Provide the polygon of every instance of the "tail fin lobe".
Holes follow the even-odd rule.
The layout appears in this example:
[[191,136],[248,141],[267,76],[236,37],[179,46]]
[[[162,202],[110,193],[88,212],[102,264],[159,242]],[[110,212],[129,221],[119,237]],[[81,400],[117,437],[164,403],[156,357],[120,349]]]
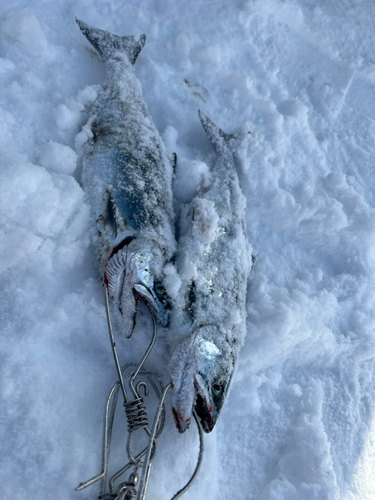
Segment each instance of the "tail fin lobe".
[[114,35],[107,31],[98,29],[90,26],[76,18],[76,21],[81,31],[103,59],[106,60],[110,58],[115,52],[121,52],[126,54],[131,64],[134,65],[135,62],[139,53],[142,49],[146,40],[146,35],[124,36],[122,37]]
[[224,132],[213,122],[199,110],[198,111],[199,117],[202,125],[213,148],[216,154],[223,150],[228,143],[232,137],[231,135]]

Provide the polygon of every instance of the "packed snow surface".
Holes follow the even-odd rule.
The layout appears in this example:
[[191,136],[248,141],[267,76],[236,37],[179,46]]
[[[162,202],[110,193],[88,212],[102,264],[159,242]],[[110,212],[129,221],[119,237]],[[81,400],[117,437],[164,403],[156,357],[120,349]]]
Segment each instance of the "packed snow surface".
[[[146,34],[147,41],[134,66],[148,110],[169,151],[178,155],[174,184],[174,204],[177,220],[210,173],[214,153],[198,119],[198,108],[227,133],[240,133],[247,138],[239,146],[237,167],[242,191],[246,199],[246,235],[258,255],[247,296],[247,335],[240,354],[232,388],[213,432],[205,436],[206,451],[202,471],[185,498],[264,500],[372,500],[375,496],[375,385],[373,380],[375,347],[375,93],[375,3],[371,0],[252,0],[214,1],[188,0],[74,0],[1,2],[0,93],[1,326],[1,445],[0,492],[3,499],[96,499],[96,485],[78,494],[73,488],[99,472],[103,405],[108,389],[116,377],[106,326],[102,286],[98,275],[89,205],[80,184],[85,123],[105,77],[105,65],[77,28],[74,17],[118,35]],[[170,499],[192,473],[198,451],[195,427],[179,436],[168,410],[165,434],[161,437],[151,476],[148,499]],[[116,339],[122,362],[138,360],[150,337],[150,321],[144,309],[132,339]],[[163,373],[168,359],[162,334],[146,366]],[[177,295],[180,280],[169,266],[166,284],[170,293]]]

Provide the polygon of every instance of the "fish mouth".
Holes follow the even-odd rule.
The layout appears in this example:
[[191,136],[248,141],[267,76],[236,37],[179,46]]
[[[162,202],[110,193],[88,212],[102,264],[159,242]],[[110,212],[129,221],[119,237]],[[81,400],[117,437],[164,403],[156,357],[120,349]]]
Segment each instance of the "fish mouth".
[[191,418],[185,419],[182,417],[181,413],[178,413],[176,409],[172,406],[172,411],[176,426],[178,430],[181,434],[185,432],[189,427]]
[[158,311],[158,306],[156,301],[154,297],[150,291],[144,285],[135,283],[134,285],[134,289],[137,293],[153,310],[156,314]]
[[[194,407],[196,414],[200,420],[200,422],[205,433],[210,433],[213,429],[217,420],[212,415],[212,407],[208,404],[205,401],[199,393],[198,393],[196,397],[195,405]],[[174,418],[175,424],[178,430],[181,434],[185,432],[189,428],[191,420],[191,417],[184,419],[181,413],[179,413],[172,405],[172,413]]]
[[197,373],[194,379],[194,383],[196,392],[195,407],[194,407],[196,414],[199,418],[204,432],[208,433],[212,431],[217,419],[217,414],[215,405],[211,399],[202,375]]
[[209,433],[213,430],[216,422],[216,418],[212,415],[213,411],[211,404],[204,399],[198,391],[195,404],[195,411],[200,420],[204,432]]
[[151,309],[153,313],[158,319],[161,325],[164,327],[168,326],[169,320],[169,312],[167,308],[162,304],[159,301],[153,292],[149,290],[149,288],[142,284],[136,283],[133,286],[135,291],[145,302],[147,306]]

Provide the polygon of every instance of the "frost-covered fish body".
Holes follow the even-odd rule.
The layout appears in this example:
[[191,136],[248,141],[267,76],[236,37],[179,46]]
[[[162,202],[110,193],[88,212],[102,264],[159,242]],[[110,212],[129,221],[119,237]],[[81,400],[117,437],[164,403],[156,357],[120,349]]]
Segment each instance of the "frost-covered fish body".
[[183,433],[188,426],[194,406],[206,432],[210,432],[215,424],[225,399],[233,373],[238,353],[244,334],[246,312],[245,308],[247,284],[252,265],[252,250],[246,238],[245,223],[245,199],[240,189],[233,156],[228,143],[231,139],[200,112],[201,121],[215,152],[215,157],[211,185],[207,188],[202,187],[189,206],[186,225],[180,240],[177,264],[182,281],[177,305],[173,314],[171,334],[172,355],[169,367],[174,388],[172,399],[172,407],[178,429]]
[[154,309],[164,326],[168,320],[167,316],[165,291],[162,285],[164,264],[173,254],[175,245],[172,227],[173,216],[171,187],[172,169],[165,147],[153,123],[143,99],[141,86],[133,71],[133,65],[145,42],[145,35],[120,37],[95,28],[77,20],[78,26],[106,63],[107,82],[94,103],[91,117],[85,131],[89,138],[86,144],[83,163],[82,182],[89,197],[98,231],[98,251],[103,279],[107,282],[110,298],[110,305],[115,321],[121,325],[127,336],[131,336],[135,323],[138,296],[144,298]]

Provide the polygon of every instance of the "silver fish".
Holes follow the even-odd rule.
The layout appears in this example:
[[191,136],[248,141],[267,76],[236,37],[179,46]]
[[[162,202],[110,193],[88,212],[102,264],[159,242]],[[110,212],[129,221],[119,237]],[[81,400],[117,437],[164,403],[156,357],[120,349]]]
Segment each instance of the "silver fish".
[[238,353],[244,336],[246,312],[246,294],[249,275],[255,258],[246,237],[245,222],[245,199],[240,188],[233,155],[230,146],[231,137],[226,134],[204,115],[199,113],[201,122],[215,153],[211,184],[208,188],[202,187],[189,206],[186,227],[180,239],[177,260],[177,266],[182,282],[177,303],[173,313],[171,332],[171,358],[169,369],[173,385],[172,408],[178,430],[182,433],[187,429],[194,407],[205,432],[211,432],[216,422],[227,394],[235,367]]
[[143,99],[141,85],[134,73],[133,66],[145,42],[145,35],[120,37],[105,31],[91,27],[81,21],[76,20],[81,31],[106,63],[107,80],[93,106],[92,115],[84,131],[90,137],[85,146],[82,175],[82,182],[91,204],[98,235],[98,251],[102,278],[108,287],[111,312],[115,322],[129,338],[135,325],[139,296],[144,299],[164,326],[168,323],[168,301],[163,283],[163,268],[175,250],[171,185],[173,169],[165,147],[153,123]]

